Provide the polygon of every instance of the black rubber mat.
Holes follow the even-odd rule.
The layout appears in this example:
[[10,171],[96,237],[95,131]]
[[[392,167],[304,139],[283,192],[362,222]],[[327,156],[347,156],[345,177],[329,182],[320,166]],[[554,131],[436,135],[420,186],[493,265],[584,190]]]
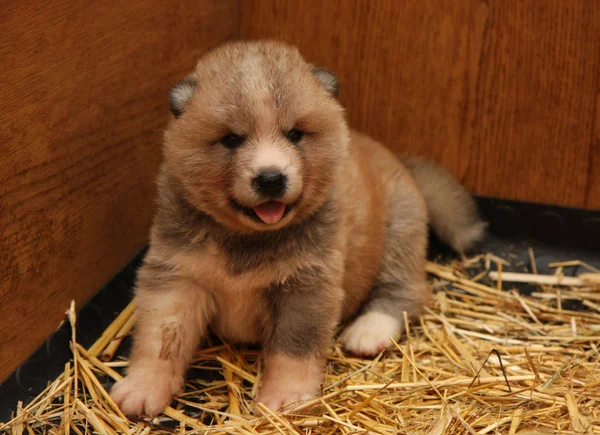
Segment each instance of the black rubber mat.
[[[490,224],[490,235],[478,250],[482,252],[489,252],[507,259],[513,266],[511,270],[522,272],[531,271],[528,248],[533,248],[539,274],[550,274],[554,272],[546,266],[552,262],[579,259],[600,269],[600,211],[567,208],[486,198],[477,198],[483,216]],[[19,399],[26,404],[44,389],[49,381],[53,380],[63,371],[64,365],[70,358],[69,340],[71,335],[70,328],[66,322],[51,337],[0,386],[0,422],[7,421],[15,410]],[[85,347],[89,347],[127,304],[131,300],[136,271],[145,253],[145,248],[102,289],[79,310],[77,340]],[[428,257],[435,259],[451,257],[455,255],[432,236]],[[128,338],[120,348],[119,355],[128,354],[130,343]],[[517,286],[525,294],[534,289],[525,284]],[[100,379],[108,387],[111,383],[110,379]],[[574,274],[578,272],[574,267],[567,272]]]

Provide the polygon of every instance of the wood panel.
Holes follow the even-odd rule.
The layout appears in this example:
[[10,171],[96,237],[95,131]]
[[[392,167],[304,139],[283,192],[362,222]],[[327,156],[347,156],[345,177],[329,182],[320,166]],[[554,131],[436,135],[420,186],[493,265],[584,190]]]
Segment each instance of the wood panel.
[[0,86],[3,96],[0,108],[0,345],[0,381],[34,350],[60,323],[72,297],[80,304],[92,294],[144,244],[151,219],[155,175],[160,156],[161,131],[168,118],[167,90],[169,86],[189,71],[202,51],[239,34],[239,2],[216,0],[166,2],[155,0],[136,2],[102,0],[81,4],[64,0],[33,0],[20,2],[4,2],[0,16]]
[[485,47],[489,56],[479,77],[478,116],[476,125],[477,163],[475,185],[479,191],[513,198],[579,206],[590,206],[600,198],[588,197],[587,186],[591,176],[592,143],[595,103],[600,68],[600,11],[596,2],[582,1],[563,2],[559,0],[542,2],[529,1],[512,1],[495,4]]
[[591,153],[589,171],[590,175],[587,186],[587,207],[594,209],[600,210],[600,72],[598,75],[598,91],[596,95],[595,117],[592,141]]
[[296,44],[310,60],[335,70],[341,79],[341,97],[353,127],[367,132],[394,149],[429,156],[451,170],[476,194],[580,207],[598,207],[600,203],[598,143],[593,149],[594,111],[600,75],[600,9],[594,1],[532,0],[431,0],[412,2],[389,0],[302,0],[243,0],[242,5],[242,36],[249,38],[277,38]]

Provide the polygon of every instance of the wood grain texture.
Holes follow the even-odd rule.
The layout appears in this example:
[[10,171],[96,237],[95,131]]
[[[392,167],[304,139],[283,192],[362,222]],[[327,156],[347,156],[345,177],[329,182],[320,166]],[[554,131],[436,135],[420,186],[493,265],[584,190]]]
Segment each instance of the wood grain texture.
[[585,207],[594,198],[588,198],[587,185],[591,173],[592,145],[595,100],[600,70],[600,13],[597,3],[584,1],[563,2],[559,0],[543,2],[525,1],[511,1],[496,6],[484,46],[489,56],[484,70],[480,72],[476,129],[477,161],[475,185],[478,191],[504,197]]
[[160,157],[161,131],[168,119],[167,88],[191,70],[200,54],[224,40],[237,37],[239,30],[239,5],[237,1],[212,0],[171,2],[148,0],[142,2],[96,1],[82,6],[76,2],[33,0],[24,2],[4,2],[0,16],[0,86],[3,96],[0,111],[0,337],[0,381],[34,350],[60,323],[72,297],[80,305],[122,266],[145,243],[152,214],[155,176]]
[[535,0],[428,0],[417,2],[386,0],[311,0],[297,1],[275,0],[243,0],[242,5],[242,36],[248,38],[277,38],[296,44],[308,59],[337,71],[341,82],[341,98],[353,127],[367,132],[393,149],[431,157],[452,171],[472,191],[477,194],[561,205],[597,207],[600,202],[598,144],[593,139],[595,102],[600,83],[600,8],[591,1]]
[[587,187],[587,196],[586,207],[593,209],[600,210],[600,71],[598,74],[598,91],[596,95],[595,116],[590,157],[589,175]]

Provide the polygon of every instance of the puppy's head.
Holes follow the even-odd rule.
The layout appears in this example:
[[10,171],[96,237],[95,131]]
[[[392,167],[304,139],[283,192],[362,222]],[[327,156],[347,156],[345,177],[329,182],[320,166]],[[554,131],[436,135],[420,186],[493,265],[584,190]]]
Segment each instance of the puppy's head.
[[258,231],[278,229],[309,215],[327,200],[348,154],[348,131],[341,107],[335,98],[337,94],[337,81],[334,74],[305,62],[296,48],[276,42],[236,42],[219,47],[201,58],[195,71],[170,90],[170,106],[174,117],[165,134],[165,155],[168,166],[183,186],[190,201],[197,207],[228,227],[241,231]]

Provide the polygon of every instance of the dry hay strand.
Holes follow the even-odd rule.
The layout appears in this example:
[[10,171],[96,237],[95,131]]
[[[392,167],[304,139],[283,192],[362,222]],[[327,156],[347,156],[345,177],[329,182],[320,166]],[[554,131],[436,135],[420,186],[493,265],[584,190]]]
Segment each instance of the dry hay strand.
[[[14,419],[0,426],[0,433],[21,434],[253,434],[448,434],[600,434],[600,308],[597,276],[576,277],[578,281],[557,278],[564,268],[583,264],[577,261],[550,265],[561,270],[553,279],[535,274],[516,275],[505,271],[509,263],[497,257],[486,255],[447,265],[428,263],[427,268],[437,301],[414,325],[405,320],[408,332],[394,347],[370,359],[356,358],[343,352],[338,344],[332,346],[327,367],[326,381],[317,397],[295,405],[287,414],[276,413],[260,405],[252,413],[262,371],[258,350],[244,347],[234,347],[212,340],[195,357],[185,390],[161,416],[151,421],[126,418],[110,398],[106,378],[117,380],[126,361],[110,361],[133,324],[134,303],[130,304],[89,350],[72,342],[73,361],[67,364],[63,373],[26,407],[20,403]],[[509,279],[538,283],[537,290],[527,297],[510,287]],[[67,314],[75,332],[75,310],[73,305]],[[565,309],[566,301],[577,301],[579,310]],[[493,267],[496,271],[491,281],[488,276]],[[595,276],[598,272],[588,265],[588,270]]]

